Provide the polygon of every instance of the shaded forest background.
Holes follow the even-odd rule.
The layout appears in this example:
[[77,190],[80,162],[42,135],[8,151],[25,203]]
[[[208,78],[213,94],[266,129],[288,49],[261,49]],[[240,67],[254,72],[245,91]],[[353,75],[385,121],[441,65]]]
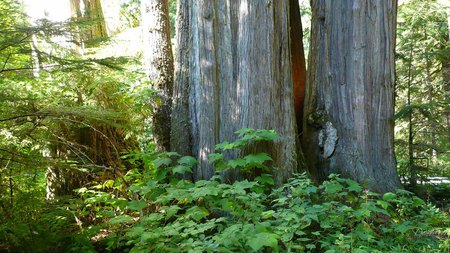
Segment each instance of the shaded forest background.
[[[35,17],[20,1],[3,0],[0,6],[0,251],[12,252],[108,252],[378,252],[447,252],[450,248],[449,230],[450,164],[450,65],[449,4],[445,1],[403,1],[398,5],[395,59],[395,114],[391,120],[395,125],[395,146],[396,168],[404,188],[395,193],[374,193],[367,190],[369,186],[333,174],[321,185],[303,173],[278,181],[271,163],[274,158],[254,146],[258,144],[269,146],[277,142],[282,134],[270,129],[240,129],[225,142],[220,141],[209,157],[210,165],[205,165],[193,153],[170,152],[154,138],[159,134],[155,123],[166,98],[156,80],[149,78],[146,54],[148,50],[141,7],[146,1],[133,0],[111,1],[89,0],[68,0],[64,18],[55,19],[48,10]],[[309,58],[312,11],[308,1],[300,1],[305,58]],[[177,1],[171,0],[166,3],[172,47],[176,41]],[[218,171],[207,178],[192,178],[191,172],[203,166],[213,166]],[[226,182],[219,178],[227,173],[234,175],[250,175],[248,179]]]

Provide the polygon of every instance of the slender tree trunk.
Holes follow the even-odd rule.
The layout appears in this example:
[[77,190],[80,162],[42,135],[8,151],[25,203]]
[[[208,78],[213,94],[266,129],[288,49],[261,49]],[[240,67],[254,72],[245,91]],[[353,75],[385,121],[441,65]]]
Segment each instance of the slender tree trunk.
[[[409,161],[408,166],[410,175],[409,179],[410,185],[413,189],[417,187],[417,174],[415,165],[414,152],[414,142],[413,119],[413,111],[411,108],[408,114],[408,155]],[[407,106],[411,106],[411,94],[412,78],[413,56],[413,46],[411,43],[411,47],[409,57],[408,75],[407,94]]]
[[[450,57],[446,57],[448,58],[442,62],[442,70],[444,85],[445,97],[447,102],[450,101]],[[448,104],[446,108],[447,129],[447,136],[449,143],[450,141],[450,107]],[[450,45],[450,11],[448,11],[447,28],[448,26],[447,40],[447,44]],[[450,9],[450,5],[448,2],[447,4]]]
[[[426,85],[428,89],[428,103],[431,104],[433,103],[434,91],[434,87],[432,73],[431,74],[432,63],[429,55],[427,51],[425,51],[426,61],[426,81]],[[429,129],[426,130],[429,132],[431,142],[429,153],[430,155],[430,160],[436,157],[437,155],[437,147],[436,128],[437,130],[436,124],[435,117],[430,117],[432,118],[428,118],[429,124]],[[425,31],[425,38],[428,38],[426,30]]]
[[154,87],[158,92],[157,100],[154,104],[154,113],[152,119],[154,135],[158,150],[163,151],[170,151],[170,137],[171,121],[170,117],[171,109],[171,102],[173,90],[173,77],[174,73],[173,60],[170,36],[170,25],[168,7],[168,0],[143,0],[141,3],[142,23],[144,34],[145,56],[144,61],[148,72],[148,76]]
[[325,179],[330,173],[337,173],[367,184],[370,189],[382,192],[395,190],[401,186],[396,170],[396,164],[394,154],[394,124],[391,118],[394,112],[394,57],[397,1],[393,0],[380,1],[376,0],[356,0],[342,1],[316,0],[312,2],[312,29],[305,111],[306,119],[304,123],[303,143],[306,159],[312,174],[320,181]]
[[[199,163],[194,172],[194,180],[211,178],[215,173],[214,169],[208,161],[208,154],[214,151],[215,145],[226,140],[231,141],[236,138],[234,132],[245,127],[260,129],[275,129],[281,138],[272,144],[255,145],[245,152],[266,151],[274,160],[273,165],[279,169],[273,175],[278,183],[286,181],[297,169],[296,134],[291,58],[289,7],[289,0],[259,2],[247,0],[219,0],[215,1],[203,0],[185,0],[183,4],[189,27],[178,34],[189,38],[178,38],[178,42],[185,42],[185,47],[178,48],[178,60],[189,60],[183,66],[177,66],[176,94],[180,94],[184,91],[190,92],[182,99],[175,97],[176,101],[189,101],[189,105],[182,107],[189,110],[192,153],[199,158]],[[225,175],[225,181],[232,181],[240,177],[239,173],[229,173]],[[175,117],[180,116],[177,108],[174,112]],[[185,53],[182,49],[189,50],[189,59]],[[235,157],[235,153],[228,156]]]

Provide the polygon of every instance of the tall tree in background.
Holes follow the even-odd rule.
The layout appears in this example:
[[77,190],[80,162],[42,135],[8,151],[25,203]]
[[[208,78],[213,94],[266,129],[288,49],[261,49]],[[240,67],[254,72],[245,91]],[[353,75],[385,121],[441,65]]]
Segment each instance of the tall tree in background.
[[324,180],[329,173],[337,173],[368,184],[369,188],[382,192],[395,190],[401,186],[396,170],[394,151],[394,126],[391,118],[394,114],[394,56],[397,0],[378,1],[374,0],[364,1],[320,1],[312,1],[312,29],[307,90],[306,95],[303,144],[307,162],[313,175],[320,180]]
[[[72,107],[62,109],[60,113],[65,116],[55,122],[57,131],[52,131],[50,149],[51,163],[46,173],[47,183],[47,199],[53,199],[59,196],[73,194],[73,190],[78,188],[90,178],[95,177],[97,172],[103,172],[102,178],[114,178],[119,175],[123,165],[120,159],[121,152],[134,148],[137,144],[133,138],[125,140],[126,133],[123,127],[127,121],[118,112],[124,108],[121,99],[121,95],[117,95],[120,83],[110,82],[114,73],[102,65],[101,59],[95,59],[100,64],[96,70],[89,69],[89,62],[77,71],[73,70],[70,75],[63,76],[63,83],[71,83],[69,91],[74,95],[66,103]],[[84,10],[81,6],[80,1],[72,0],[70,5],[72,18],[77,26],[77,31],[69,31],[73,39],[65,38],[69,41],[77,41],[78,52],[83,52],[86,47],[93,47],[96,40],[108,38],[100,0],[83,0]],[[79,114],[79,111],[91,110],[94,106],[99,114],[95,120],[87,115]],[[70,55],[73,64],[84,61],[83,55]],[[113,66],[114,62],[108,62],[107,66]],[[61,48],[61,51],[67,50],[69,48]],[[51,78],[57,78],[55,73]]]
[[104,18],[102,5],[101,4],[101,0],[70,0],[70,4],[72,15],[75,20],[84,22],[82,29],[81,27],[82,34],[81,38],[82,42],[89,43],[95,42],[97,39],[104,38],[108,37],[105,20]]
[[[194,179],[207,179],[213,176],[215,172],[208,160],[208,154],[214,151],[215,145],[221,142],[236,139],[234,132],[242,128],[273,129],[279,133],[280,139],[272,144],[255,145],[245,152],[266,151],[273,159],[273,165],[279,169],[273,173],[277,183],[281,183],[297,171],[297,156],[296,138],[297,130],[295,121],[290,35],[289,0],[269,1],[262,4],[257,1],[244,0],[240,1],[223,0],[217,1],[198,0],[179,1],[181,18],[178,22],[176,82],[175,89],[175,102],[173,115],[175,124],[182,124],[174,127],[173,136],[191,135],[190,143],[178,143],[178,145],[190,145],[191,153],[199,159],[199,164],[194,170]],[[228,173],[225,179],[231,181],[239,177],[238,173]],[[189,112],[189,122],[185,117]],[[231,158],[237,154],[228,154]],[[188,27],[180,27],[183,23]],[[189,128],[184,127],[189,123]]]
[[[448,89],[447,68],[449,57],[447,15],[440,1],[430,0],[411,0],[399,5],[398,16],[396,59],[396,106],[397,112],[395,116],[396,124],[396,151],[399,174],[405,178],[409,178],[409,185],[412,190],[421,190],[416,188],[417,182],[423,181],[431,174],[445,175],[448,171],[448,156],[446,152],[448,148],[447,123],[447,114],[448,102],[445,93]],[[422,15],[417,15],[418,11]]]
[[152,118],[153,132],[158,150],[163,151],[169,151],[170,149],[171,102],[173,90],[173,77],[174,73],[173,60],[170,36],[170,24],[167,0],[143,0],[141,3],[142,25],[144,32],[144,60],[149,78],[153,85],[153,88],[157,90],[157,100],[154,104],[154,112]]
[[447,8],[447,31],[446,38],[447,42],[446,47],[448,51],[447,53],[447,57],[442,62],[444,87],[445,94],[445,99],[447,102],[446,112],[447,116],[447,136],[449,143],[450,141],[450,104],[449,106],[450,100],[450,52],[450,39],[450,3],[445,1],[441,1],[446,4],[445,5]]

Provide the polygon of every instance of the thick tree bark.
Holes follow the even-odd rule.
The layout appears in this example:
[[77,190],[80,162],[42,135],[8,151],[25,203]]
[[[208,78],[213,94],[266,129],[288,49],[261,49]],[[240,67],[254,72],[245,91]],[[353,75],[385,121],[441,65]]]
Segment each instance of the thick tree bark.
[[158,91],[157,100],[154,104],[154,112],[152,118],[152,122],[155,140],[157,145],[157,149],[161,151],[170,151],[170,137],[171,121],[170,117],[171,109],[171,102],[173,90],[173,76],[174,72],[172,50],[170,36],[170,25],[167,0],[144,0],[141,2],[142,24],[144,31],[144,43],[145,47],[144,54],[144,62],[148,72],[148,76],[154,88]]
[[170,145],[172,150],[182,155],[192,155],[191,135],[191,131],[189,112],[189,85],[190,79],[189,75],[191,46],[191,33],[190,29],[191,17],[190,11],[191,5],[191,1],[179,0],[177,2],[177,13],[175,43],[175,48],[177,49],[174,56],[174,79],[173,102],[173,109],[171,117],[171,143]]
[[331,173],[337,173],[367,184],[370,189],[382,192],[395,190],[401,186],[396,170],[393,141],[394,135],[392,118],[394,111],[394,57],[397,1],[393,0],[380,1],[376,0],[351,0],[347,1],[313,0],[312,5],[312,27],[311,46],[305,108],[303,143],[306,159],[312,174],[319,180],[323,180]]
[[[280,139],[274,143],[255,145],[244,152],[264,151],[273,157],[273,166],[278,168],[273,174],[278,183],[286,181],[297,169],[296,133],[291,62],[289,11],[289,0],[263,2],[246,0],[219,0],[215,1],[203,0],[185,0],[183,4],[188,27],[180,31],[178,41],[179,45],[177,58],[176,103],[183,108],[174,110],[174,119],[181,116],[180,111],[189,110],[192,153],[199,158],[199,163],[194,172],[194,180],[211,178],[215,173],[214,169],[208,161],[208,154],[214,151],[215,145],[226,140],[231,141],[236,138],[233,132],[246,127],[258,129],[274,129],[279,133]],[[225,181],[232,181],[240,177],[239,173],[229,173],[225,175]],[[189,91],[188,97],[179,98],[183,91]],[[179,129],[187,122],[182,120]],[[228,157],[234,157],[239,154],[228,154]],[[189,105],[184,105],[185,101],[189,101]],[[173,131],[174,136],[180,131]],[[188,49],[189,57],[185,53]]]

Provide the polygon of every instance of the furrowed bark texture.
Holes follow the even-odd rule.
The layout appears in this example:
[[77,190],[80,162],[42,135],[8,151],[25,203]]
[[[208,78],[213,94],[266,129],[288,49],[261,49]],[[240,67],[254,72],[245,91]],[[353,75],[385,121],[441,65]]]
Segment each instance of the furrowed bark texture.
[[393,142],[394,126],[391,118],[394,112],[394,54],[397,4],[395,0],[351,0],[347,1],[313,0],[312,5],[313,12],[311,46],[305,108],[306,119],[304,123],[303,146],[307,162],[313,176],[321,182],[331,173],[337,173],[367,184],[370,189],[382,192],[395,190],[401,186],[396,170]]
[[171,104],[173,89],[173,73],[174,75],[173,59],[170,36],[170,25],[167,0],[144,0],[141,2],[142,24],[144,31],[144,43],[145,47],[144,54],[144,63],[146,67],[150,81],[152,81],[153,88],[158,91],[157,99],[153,104],[154,112],[152,116],[152,122],[155,141],[159,151],[170,151],[170,135],[171,121],[170,117],[171,109]]
[[[171,134],[170,143],[171,151],[174,151],[184,156],[188,155],[192,155],[192,146],[191,142],[192,138],[189,111],[189,91],[190,89],[189,78],[191,43],[190,22],[190,10],[191,2],[183,0],[178,0],[177,5],[175,45],[176,50],[174,57],[174,85],[172,101],[171,128]],[[193,179],[191,173],[185,173],[182,177],[189,180]]]
[[[275,178],[278,183],[285,181],[297,168],[297,158],[295,137],[296,131],[294,107],[289,34],[289,0],[272,1],[230,0],[183,0],[185,22],[189,28],[179,29],[180,34],[177,61],[177,75],[175,97],[176,103],[175,108],[180,104],[183,109],[175,109],[173,118],[183,117],[180,112],[189,111],[192,154],[198,157],[199,164],[194,171],[194,180],[211,178],[215,173],[214,169],[208,161],[208,154],[214,151],[215,145],[226,140],[231,141],[236,138],[234,132],[245,127],[260,129],[275,129],[281,138],[273,144],[265,144],[255,145],[244,152],[264,151],[270,154],[274,160],[273,164],[280,169],[275,172]],[[238,172],[225,174],[225,180],[232,181],[240,177]],[[182,98],[182,91],[188,91],[188,97]],[[184,117],[180,129],[187,123]],[[228,157],[234,157],[238,154],[227,154]],[[184,49],[189,51],[188,57]],[[190,102],[185,105],[186,98]]]

